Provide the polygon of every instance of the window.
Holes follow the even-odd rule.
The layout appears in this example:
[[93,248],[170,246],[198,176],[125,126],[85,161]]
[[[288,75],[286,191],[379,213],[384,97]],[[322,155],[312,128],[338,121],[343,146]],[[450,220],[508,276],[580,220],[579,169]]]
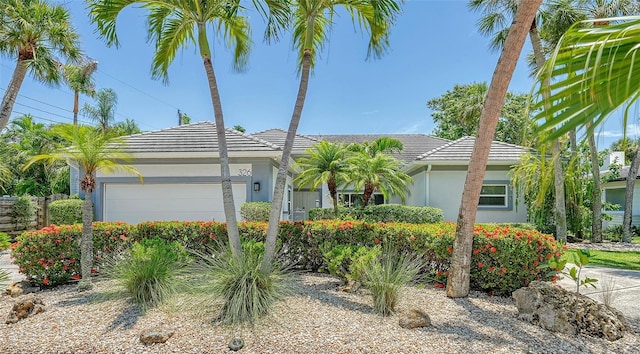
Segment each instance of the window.
[[605,200],[607,203],[620,205],[619,206],[619,211],[624,211],[625,193],[625,188],[611,188],[609,189],[605,189]]
[[482,187],[479,202],[479,206],[488,207],[502,207],[506,208],[509,206],[508,201],[508,184],[484,184]]
[[[359,193],[340,193],[338,196],[339,202],[342,206],[349,207],[354,207],[362,205],[362,200],[363,194]],[[374,193],[371,197],[369,201],[369,205],[375,205],[384,204],[384,196],[381,194],[376,194]]]

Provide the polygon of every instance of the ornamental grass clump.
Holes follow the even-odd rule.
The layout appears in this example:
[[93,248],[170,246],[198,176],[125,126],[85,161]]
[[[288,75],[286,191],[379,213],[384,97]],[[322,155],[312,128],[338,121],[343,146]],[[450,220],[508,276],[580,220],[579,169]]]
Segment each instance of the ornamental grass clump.
[[365,271],[365,279],[364,284],[370,291],[372,295],[374,304],[374,310],[378,313],[384,316],[389,315],[394,312],[399,297],[400,289],[416,279],[420,273],[422,265],[419,258],[409,254],[393,251],[385,250],[380,257],[373,261]]
[[188,258],[185,250],[178,242],[167,242],[159,238],[145,239],[135,243],[130,249],[116,255],[105,260],[104,277],[116,280],[125,290],[128,295],[138,304],[145,308],[157,305],[161,303],[178,289],[180,276],[184,271]]
[[238,257],[234,256],[228,247],[221,247],[211,255],[200,254],[201,261],[197,265],[195,273],[204,276],[198,290],[204,297],[202,304],[213,304],[221,300],[222,306],[219,316],[219,320],[226,325],[236,325],[246,323],[255,323],[255,321],[269,312],[275,302],[281,299],[291,292],[291,274],[277,262],[269,273],[261,269],[261,265],[264,249],[262,242],[252,241],[243,245],[243,254]]

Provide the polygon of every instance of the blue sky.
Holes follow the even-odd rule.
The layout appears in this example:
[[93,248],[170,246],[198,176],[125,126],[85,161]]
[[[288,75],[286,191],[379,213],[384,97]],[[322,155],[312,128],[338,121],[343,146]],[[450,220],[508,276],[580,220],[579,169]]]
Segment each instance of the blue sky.
[[[430,133],[434,127],[426,102],[457,85],[490,80],[499,55],[488,48],[488,40],[477,32],[476,23],[480,15],[467,9],[467,1],[410,1],[404,5],[404,11],[391,33],[391,49],[379,60],[366,60],[367,36],[356,30],[348,15],[341,12],[336,18],[329,42],[317,63],[309,87],[307,99],[298,132],[304,134],[381,133]],[[83,1],[73,0],[66,3],[86,54],[99,62],[98,70],[94,77],[98,88],[113,88],[119,96],[116,120],[134,119],[143,130],[158,130],[176,125],[178,108],[192,117],[192,121],[213,121],[213,112],[203,66],[194,46],[188,47],[179,54],[169,71],[169,85],[151,79],[150,70],[153,48],[146,42],[145,11],[137,9],[126,9],[117,23],[121,46],[108,48],[97,36],[94,28],[89,22]],[[268,45],[262,42],[263,21],[255,11],[248,11],[253,33],[253,44],[248,71],[241,73],[233,72],[229,52],[217,38],[214,44],[214,62],[227,126],[241,125],[251,132],[272,128],[287,128],[299,83],[296,68],[297,58],[287,34],[279,43]],[[29,112],[43,121],[71,122],[73,95],[67,87],[47,87],[27,77],[24,82],[14,109],[14,116]],[[601,149],[621,135],[621,118],[614,115],[600,132],[598,142]],[[533,85],[525,64],[521,59],[509,90],[527,94]],[[0,92],[4,93],[15,65],[13,59],[0,56]],[[92,101],[83,96],[80,103]]]

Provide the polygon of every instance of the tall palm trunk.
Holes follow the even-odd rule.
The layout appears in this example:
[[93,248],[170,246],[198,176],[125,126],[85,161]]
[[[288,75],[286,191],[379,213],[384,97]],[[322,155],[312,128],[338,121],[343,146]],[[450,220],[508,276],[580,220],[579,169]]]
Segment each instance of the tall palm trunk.
[[466,297],[469,291],[470,267],[473,242],[473,231],[480,193],[482,187],[489,154],[499,117],[510,81],[532,22],[542,0],[522,1],[519,6],[513,23],[508,34],[499,60],[495,69],[482,112],[479,125],[478,134],[474,147],[469,165],[460,208],[451,262],[451,267],[446,289],[448,297]]
[[[85,194],[82,215],[82,233],[80,245],[81,257],[80,263],[81,265],[81,280],[78,286],[79,291],[91,289],[92,285],[91,277],[93,264],[93,241],[92,236],[93,208],[93,204],[91,199],[92,191],[91,187],[84,190]],[[88,174],[85,178],[85,180],[92,177]]]
[[638,172],[640,165],[640,147],[637,149],[628,172],[626,183],[625,196],[624,209],[622,242],[631,242],[632,238],[631,228],[632,226],[633,204],[634,190]]
[[308,86],[312,52],[311,49],[305,49],[303,55],[303,59],[301,75],[298,92],[284,147],[277,176],[275,183],[274,192],[269,218],[269,222],[265,244],[265,252],[261,267],[266,272],[271,270],[273,258],[275,253],[276,240],[278,232],[280,216],[282,211],[282,206],[290,158],[294,140],[300,120],[306,97]]
[[0,108],[0,133],[7,125],[18,93],[26,75],[27,69],[27,62],[24,60],[18,60],[10,82],[3,98]]
[[[557,140],[553,142],[553,159],[554,181],[554,217],[556,225],[556,239],[566,242],[567,236],[567,228],[566,209],[565,192],[563,174],[563,169],[560,146]],[[529,34],[533,49],[537,68],[539,71],[544,65],[546,60],[541,38],[537,29],[535,18],[530,29]],[[544,91],[543,94],[546,102],[550,92]],[[547,79],[543,84],[545,86],[549,84]]]
[[227,232],[231,250],[234,256],[239,257],[242,255],[242,248],[240,240],[232,189],[231,177],[229,165],[228,149],[226,139],[224,120],[221,101],[216,79],[211,59],[210,49],[206,36],[206,29],[204,24],[198,24],[199,45],[204,67],[207,75],[214,112],[220,162],[221,170],[221,185],[223,197],[223,204],[227,227]]
[[78,121],[79,101],[79,94],[78,90],[74,90],[74,100],[73,115],[74,113],[73,120],[73,124],[76,125],[77,125]]
[[593,180],[592,201],[592,242],[602,242],[602,207],[600,179],[600,168],[597,149],[595,139],[593,132],[588,132],[588,142],[589,146]]
[[363,197],[363,201],[362,199],[363,204],[362,207],[364,208],[368,206],[370,200],[375,188],[374,187],[371,183],[366,183],[364,188]]

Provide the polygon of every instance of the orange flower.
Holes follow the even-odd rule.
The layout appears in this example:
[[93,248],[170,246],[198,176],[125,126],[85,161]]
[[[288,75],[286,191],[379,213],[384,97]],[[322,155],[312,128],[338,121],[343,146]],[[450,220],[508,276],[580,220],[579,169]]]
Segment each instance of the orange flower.
[[44,278],[46,279],[42,279],[44,280],[42,281],[44,285],[48,285],[49,283],[50,282],[48,278]]
[[490,253],[491,252],[493,253],[497,251],[496,247],[491,247],[490,249]]
[[480,251],[481,250],[475,249],[473,251],[474,256],[475,255],[477,255]]
[[484,264],[482,262],[478,262],[477,265],[479,268],[482,268]]
[[452,253],[452,247],[448,247],[447,250],[448,253]]

